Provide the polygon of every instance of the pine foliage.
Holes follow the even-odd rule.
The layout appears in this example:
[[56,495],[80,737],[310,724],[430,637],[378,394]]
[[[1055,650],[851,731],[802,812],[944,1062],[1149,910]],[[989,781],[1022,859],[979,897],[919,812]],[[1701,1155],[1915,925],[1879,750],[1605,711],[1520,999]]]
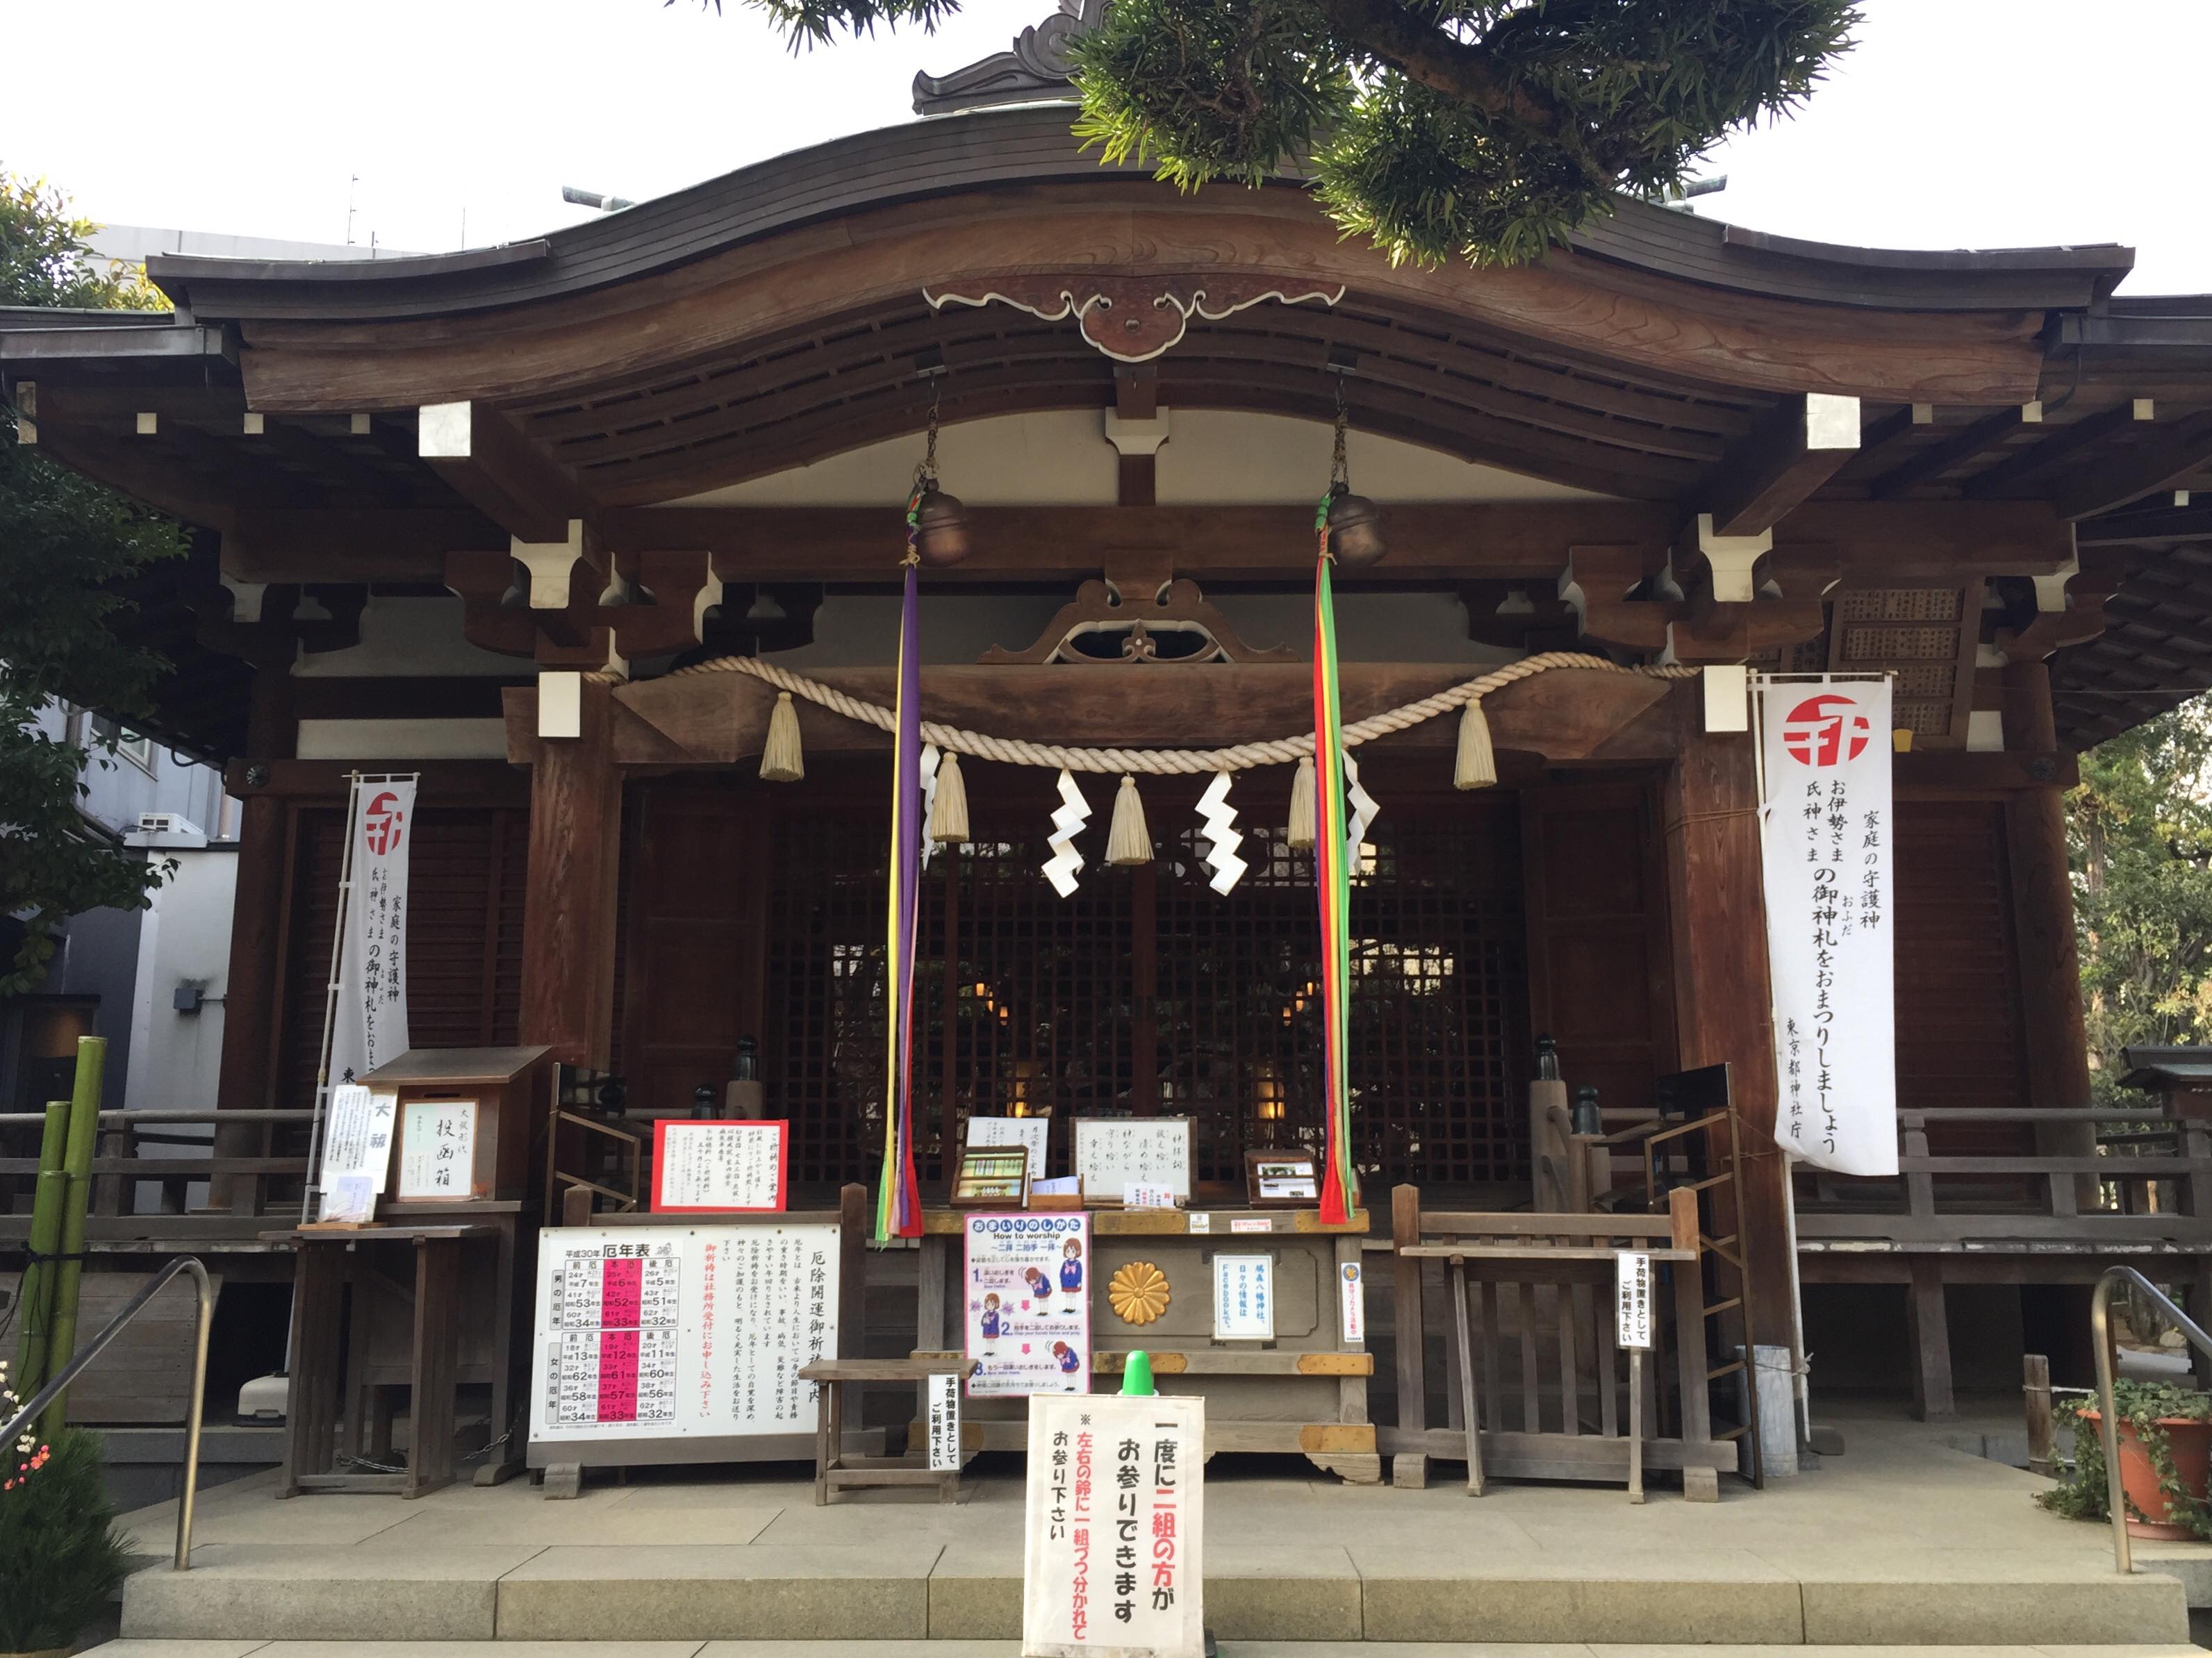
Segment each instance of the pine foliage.
[[66,1430],[52,1442],[48,1460],[0,1492],[0,1651],[27,1652],[71,1645],[82,1630],[100,1615],[128,1570],[128,1545],[114,1527],[115,1511],[102,1483],[100,1442],[81,1430]]

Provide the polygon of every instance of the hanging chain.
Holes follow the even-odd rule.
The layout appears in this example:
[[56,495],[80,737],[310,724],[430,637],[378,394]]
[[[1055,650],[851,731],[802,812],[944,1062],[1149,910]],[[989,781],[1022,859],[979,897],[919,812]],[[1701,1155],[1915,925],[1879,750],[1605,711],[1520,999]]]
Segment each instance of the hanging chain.
[[916,466],[907,510],[906,550],[902,563],[918,564],[919,512],[925,495],[935,489],[938,484],[937,457],[942,380],[933,378],[927,422],[925,458]]
[[1347,451],[1348,414],[1343,375],[1340,374],[1336,379],[1334,421],[1330,490],[1332,495],[1349,493]]

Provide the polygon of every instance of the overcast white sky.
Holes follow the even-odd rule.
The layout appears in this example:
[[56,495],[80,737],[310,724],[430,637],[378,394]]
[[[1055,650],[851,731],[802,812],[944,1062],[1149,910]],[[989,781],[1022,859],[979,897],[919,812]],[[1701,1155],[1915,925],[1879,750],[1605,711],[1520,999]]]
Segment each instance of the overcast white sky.
[[[687,0],[385,0],[368,7],[283,0],[112,0],[73,4],[0,4],[9,89],[0,110],[0,168],[49,178],[101,222],[327,241],[344,240],[349,177],[358,174],[356,240],[424,251],[462,245],[484,246],[587,216],[558,200],[564,183],[644,198],[793,148],[905,119],[914,70],[944,71],[1002,46],[1052,0],[981,0],[938,38],[880,36],[793,58],[738,0],[720,17]],[[2141,252],[2126,293],[2212,292],[2212,217],[2203,211],[2204,64],[2212,59],[2212,3],[2188,0],[1866,0],[1859,46],[1796,118],[1729,143],[1712,161],[1732,182],[1705,211],[1748,226],[1809,238],[1877,246],[1948,247],[2120,240]]]

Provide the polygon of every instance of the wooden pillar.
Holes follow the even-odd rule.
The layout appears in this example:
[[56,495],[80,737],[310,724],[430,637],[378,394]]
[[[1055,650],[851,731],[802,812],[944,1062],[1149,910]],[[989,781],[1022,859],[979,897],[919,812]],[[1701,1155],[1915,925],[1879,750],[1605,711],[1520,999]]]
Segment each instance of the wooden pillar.
[[556,1061],[604,1068],[611,1054],[623,780],[611,756],[612,686],[587,677],[581,685],[580,736],[538,738],[532,781],[520,1033],[521,1042],[550,1044]]
[[[2080,1108],[2088,1103],[2088,1058],[2062,790],[2057,781],[2008,793],[2004,809],[2023,1025],[2028,1058],[2031,1104],[2051,1108]],[[2041,661],[2019,661],[2004,669],[2004,718],[2007,749],[2057,758],[2057,746],[2047,666]]]
[[1750,1257],[1750,1306],[1759,1345],[1789,1345],[1793,1321],[1784,1204],[1787,1167],[1774,1139],[1778,1094],[1772,1038],[1753,738],[1748,733],[1705,733],[1698,686],[1693,682],[1670,693],[1677,705],[1679,751],[1666,780],[1663,817],[1680,1065],[1686,1070],[1723,1062],[1732,1065],[1735,1101],[1742,1120],[1740,1237]]

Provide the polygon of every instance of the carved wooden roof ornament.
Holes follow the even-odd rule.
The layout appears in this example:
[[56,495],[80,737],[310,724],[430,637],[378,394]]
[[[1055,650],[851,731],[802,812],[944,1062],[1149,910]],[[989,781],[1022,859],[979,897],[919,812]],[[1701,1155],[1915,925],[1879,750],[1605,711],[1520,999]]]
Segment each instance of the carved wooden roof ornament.
[[1071,64],[1066,55],[1066,44],[1076,35],[1096,27],[1103,17],[1107,0],[1061,0],[1057,14],[1021,31],[1006,52],[995,53],[942,77],[918,72],[913,84],[913,108],[918,115],[939,115],[999,105],[1074,100]]
[[1256,648],[1245,644],[1219,610],[1205,600],[1195,581],[1170,579],[1166,571],[1112,569],[1104,579],[1085,581],[1073,603],[1062,607],[1029,648],[1016,651],[996,647],[978,659],[984,665],[1041,665],[1054,663],[1289,663],[1303,659],[1291,647]]
[[967,292],[923,289],[924,298],[937,310],[954,303],[980,307],[994,301],[1010,304],[1046,321],[1077,317],[1084,337],[1111,359],[1135,364],[1158,357],[1182,341],[1192,316],[1215,321],[1270,300],[1291,305],[1310,301],[1333,307],[1346,291],[1342,285],[1289,284],[1220,275],[1202,276],[1072,276],[1018,278],[996,282],[988,289]]

